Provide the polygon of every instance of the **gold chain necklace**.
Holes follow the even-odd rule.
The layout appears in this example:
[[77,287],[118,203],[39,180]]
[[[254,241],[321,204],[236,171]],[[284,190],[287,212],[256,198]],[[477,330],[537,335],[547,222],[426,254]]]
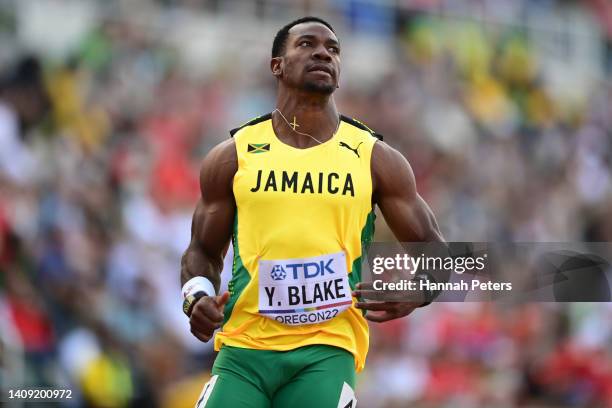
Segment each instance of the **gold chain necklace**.
[[[294,119],[294,123],[292,124],[289,122],[280,110],[280,109],[277,108],[271,113],[278,112],[282,118],[286,123],[295,133],[309,137],[315,141],[319,144],[320,144],[324,143],[318,140],[318,139],[307,133],[298,131],[295,128],[299,126],[295,121],[295,116]],[[332,135],[332,139],[337,132],[339,128],[340,124],[340,120],[338,120],[338,123],[335,130]]]

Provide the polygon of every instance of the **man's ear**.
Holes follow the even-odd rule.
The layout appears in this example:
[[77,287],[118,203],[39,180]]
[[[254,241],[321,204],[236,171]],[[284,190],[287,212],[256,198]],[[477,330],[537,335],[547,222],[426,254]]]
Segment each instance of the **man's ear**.
[[282,75],[283,65],[283,61],[282,57],[275,57],[271,59],[270,64],[270,68],[272,73],[275,77],[280,78]]

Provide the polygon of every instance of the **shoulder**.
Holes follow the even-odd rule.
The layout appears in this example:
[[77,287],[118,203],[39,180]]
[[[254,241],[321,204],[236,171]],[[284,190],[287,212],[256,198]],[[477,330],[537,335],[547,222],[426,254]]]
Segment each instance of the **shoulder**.
[[267,114],[259,116],[237,127],[230,130],[230,136],[233,138],[238,137],[242,130],[248,129],[264,122],[271,119],[272,115],[271,113],[267,113]]
[[363,143],[371,149],[378,141],[382,140],[382,136],[371,129],[363,123],[353,118],[344,115],[340,115],[340,120],[344,125],[345,130],[343,133],[354,143]]
[[362,122],[358,120],[344,115],[340,115],[340,119],[342,124],[341,136],[341,140],[349,144],[348,148],[359,149],[361,146],[361,159],[364,164],[370,163],[373,159],[372,153],[375,147],[382,141],[383,137]]
[[373,164],[383,164],[387,163],[391,164],[401,162],[407,162],[406,158],[397,150],[386,143],[381,141],[374,146],[372,156],[372,160]]
[[206,155],[204,159],[204,164],[210,163],[216,165],[221,165],[225,162],[232,159],[236,160],[236,156],[235,139],[230,138],[214,146]]
[[383,142],[377,142],[374,147],[372,153],[371,168],[373,183],[375,190],[394,191],[411,191],[415,189],[416,184],[413,171],[407,159],[396,149]]
[[363,135],[369,138],[371,138],[373,143],[377,141],[383,141],[383,136],[370,128],[360,121],[354,118],[349,117],[341,114],[340,116],[340,120],[345,123],[358,130],[360,130]]
[[229,139],[220,143],[211,149],[205,157],[202,163],[200,173],[200,179],[201,183],[223,183],[227,181],[231,181],[238,168],[236,148],[234,139]]

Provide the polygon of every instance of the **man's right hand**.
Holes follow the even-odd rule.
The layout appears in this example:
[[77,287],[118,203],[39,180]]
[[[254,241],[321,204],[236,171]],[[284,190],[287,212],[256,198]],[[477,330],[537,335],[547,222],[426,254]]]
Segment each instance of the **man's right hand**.
[[214,331],[220,327],[224,319],[223,310],[230,297],[229,292],[225,291],[221,296],[204,296],[197,301],[193,307],[190,317],[190,326],[192,334],[201,341],[207,342],[212,338]]

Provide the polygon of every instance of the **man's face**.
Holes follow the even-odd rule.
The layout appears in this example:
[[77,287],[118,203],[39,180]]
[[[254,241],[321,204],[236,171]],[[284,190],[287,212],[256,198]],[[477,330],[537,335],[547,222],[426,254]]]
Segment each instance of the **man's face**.
[[332,31],[322,24],[314,22],[309,22],[296,25],[290,29],[283,56],[272,59],[272,71],[279,79],[289,86],[304,90],[326,94],[331,94],[337,87],[340,70],[340,49],[337,37]]

